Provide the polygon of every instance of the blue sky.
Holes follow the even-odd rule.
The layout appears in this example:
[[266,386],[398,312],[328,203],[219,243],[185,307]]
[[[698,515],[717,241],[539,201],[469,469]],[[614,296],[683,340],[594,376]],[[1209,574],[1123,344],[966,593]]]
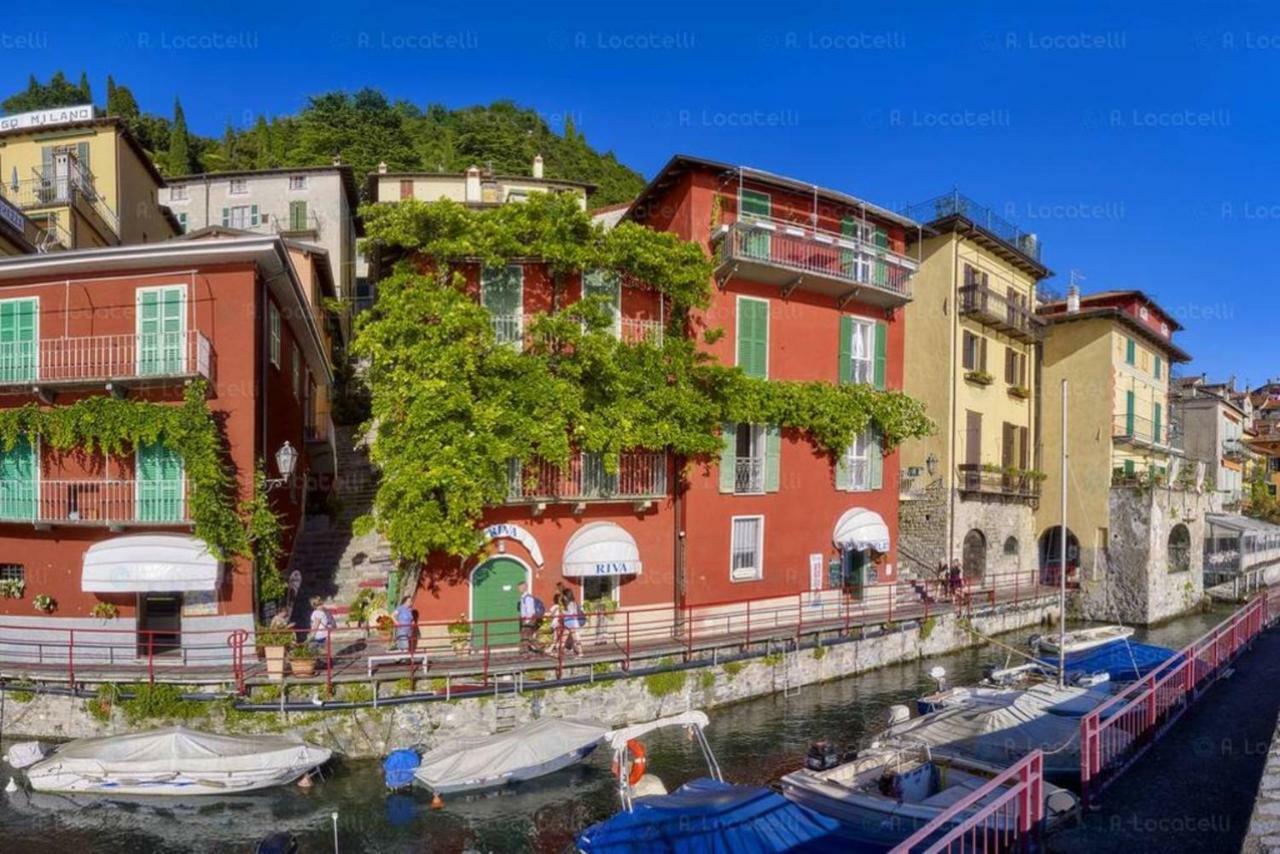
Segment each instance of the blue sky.
[[1280,22],[1263,4],[1165,3],[1119,9],[1062,3],[896,3],[717,4],[381,3],[372,6],[318,0],[308,3],[138,4],[59,4],[57,14],[27,4],[0,20],[0,91],[10,92],[61,67],[73,78],[86,69],[101,102],[108,72],[131,87],[146,110],[167,111],[179,95],[193,129],[210,135],[258,115],[296,111],[311,93],[373,85],[395,98],[460,106],[506,97],[541,111],[556,128],[570,115],[592,143],[649,176],[674,152],[698,154],[793,175],[895,207],[958,187],[1041,237],[1057,290],[1078,269],[1087,289],[1134,287],[1149,291],[1185,324],[1182,345],[1196,357],[1189,370],[1256,383],[1280,372],[1271,355],[1280,301],[1271,264],[1253,264],[1280,240],[1280,187],[1276,182]]

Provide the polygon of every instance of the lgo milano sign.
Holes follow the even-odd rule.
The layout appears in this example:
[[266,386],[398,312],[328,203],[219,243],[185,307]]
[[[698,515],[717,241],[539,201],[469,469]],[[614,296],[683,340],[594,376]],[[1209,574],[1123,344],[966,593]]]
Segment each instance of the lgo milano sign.
[[40,128],[95,119],[95,107],[91,104],[86,104],[17,114],[8,116],[0,116],[0,132],[5,132],[23,129]]

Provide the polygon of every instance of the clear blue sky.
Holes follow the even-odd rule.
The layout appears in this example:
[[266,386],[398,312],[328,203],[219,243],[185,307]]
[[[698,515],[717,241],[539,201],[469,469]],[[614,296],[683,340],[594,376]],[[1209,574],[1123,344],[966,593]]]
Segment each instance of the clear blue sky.
[[0,23],[0,91],[12,91],[61,67],[74,79],[85,68],[101,102],[108,72],[131,87],[146,110],[166,112],[180,95],[193,130],[218,135],[228,120],[242,126],[258,115],[296,111],[312,93],[372,85],[400,99],[462,106],[506,97],[541,111],[558,128],[567,112],[592,143],[649,176],[674,152],[693,153],[785,173],[896,207],[957,187],[1040,235],[1059,290],[1073,267],[1085,276],[1085,289],[1136,287],[1152,293],[1185,323],[1182,343],[1197,359],[1188,369],[1257,383],[1280,370],[1272,357],[1280,299],[1268,253],[1280,242],[1280,189],[1276,180],[1280,21],[1264,4],[1159,3],[1142,9],[1030,3],[799,3],[405,3],[199,3],[79,4],[8,9]]

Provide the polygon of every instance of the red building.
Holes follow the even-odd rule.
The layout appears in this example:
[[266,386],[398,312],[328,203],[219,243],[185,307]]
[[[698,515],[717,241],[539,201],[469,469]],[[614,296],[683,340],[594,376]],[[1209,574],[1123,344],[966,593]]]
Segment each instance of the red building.
[[[63,407],[90,396],[111,395],[177,407],[191,382],[207,383],[207,402],[222,435],[225,462],[235,476],[240,499],[252,495],[254,466],[265,460],[268,476],[276,478],[276,453],[286,443],[302,451],[315,387],[328,388],[332,371],[314,300],[333,289],[326,267],[301,277],[294,265],[311,256],[275,237],[230,235],[0,259],[0,407]],[[61,454],[26,439],[0,455],[0,581],[9,581],[0,600],[0,657],[54,664],[65,652],[69,630],[76,629],[76,660],[132,661],[149,644],[187,664],[225,660],[227,631],[252,627],[255,603],[252,561],[239,556],[218,562],[193,535],[192,490],[182,455],[160,442],[113,454],[84,450]],[[300,452],[293,478],[271,492],[273,506],[283,516],[287,555],[303,510],[308,455]],[[52,597],[57,606],[45,612],[34,606],[38,596]],[[100,603],[116,606],[114,618],[101,618],[105,610]],[[321,280],[329,282],[323,294],[313,292]]]
[[[672,609],[795,595],[812,591],[814,605],[865,596],[868,586],[896,581],[898,455],[881,455],[877,435],[870,429],[836,462],[800,434],[765,424],[727,424],[720,460],[689,466],[662,453],[625,456],[615,477],[587,454],[576,459],[565,469],[513,470],[511,500],[487,513],[488,559],[464,568],[431,567],[417,603],[424,619],[508,620],[516,611],[516,584],[528,580],[535,594],[548,603],[558,581],[576,588],[585,602],[608,596],[624,610],[649,608],[646,620],[668,620]],[[721,361],[764,379],[868,383],[885,389],[902,388],[903,338],[901,306],[908,302],[915,263],[902,253],[912,221],[844,194],[758,171],[679,155],[668,164],[624,214],[632,220],[704,245],[717,262],[711,306],[693,318],[691,336],[717,326],[727,333],[707,350]],[[539,264],[487,272],[476,287],[500,334],[517,341],[525,317],[552,307],[549,283]],[[613,289],[620,336],[662,335],[663,307],[657,295],[588,276],[589,285]]]

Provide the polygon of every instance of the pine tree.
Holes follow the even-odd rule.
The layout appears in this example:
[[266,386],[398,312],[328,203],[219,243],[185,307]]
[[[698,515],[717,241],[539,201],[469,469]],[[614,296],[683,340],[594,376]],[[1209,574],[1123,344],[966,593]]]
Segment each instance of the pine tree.
[[92,104],[92,97],[90,83],[86,72],[82,70],[78,87],[81,94],[82,103]]
[[180,101],[175,98],[174,117],[170,132],[169,146],[167,159],[169,175],[183,175],[190,174],[193,170],[193,164],[184,113]]

